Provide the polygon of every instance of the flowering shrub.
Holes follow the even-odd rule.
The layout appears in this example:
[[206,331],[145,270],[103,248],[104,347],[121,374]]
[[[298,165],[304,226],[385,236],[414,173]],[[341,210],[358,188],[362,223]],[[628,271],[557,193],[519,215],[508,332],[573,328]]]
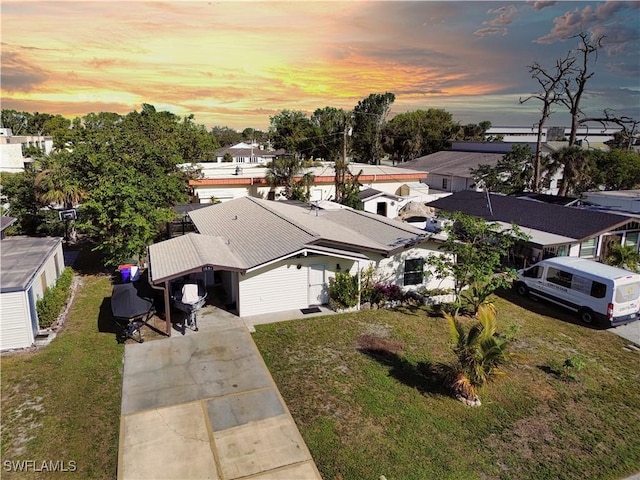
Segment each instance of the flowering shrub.
[[394,284],[376,284],[373,289],[372,300],[373,303],[381,304],[390,301],[398,301],[402,299],[403,295],[401,290],[399,286]]

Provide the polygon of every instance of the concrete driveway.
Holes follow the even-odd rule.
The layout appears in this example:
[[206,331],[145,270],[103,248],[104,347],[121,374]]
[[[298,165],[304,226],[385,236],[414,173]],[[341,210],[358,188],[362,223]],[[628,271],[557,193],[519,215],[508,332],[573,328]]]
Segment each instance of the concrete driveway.
[[138,344],[128,344],[125,349],[118,471],[118,479],[321,479],[318,470],[281,396],[246,327],[232,326]]
[[636,321],[620,326],[608,330],[632,342],[640,348],[640,320],[636,320]]

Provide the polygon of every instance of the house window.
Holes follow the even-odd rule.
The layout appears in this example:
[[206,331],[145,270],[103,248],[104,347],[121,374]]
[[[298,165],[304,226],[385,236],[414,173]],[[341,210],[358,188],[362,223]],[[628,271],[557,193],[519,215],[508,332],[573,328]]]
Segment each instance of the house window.
[[632,246],[637,247],[638,243],[639,232],[627,232],[625,237],[625,241],[624,242],[625,246]]
[[581,243],[580,250],[580,257],[587,258],[594,257],[596,249],[596,238],[591,238]]
[[415,259],[409,259],[405,260],[404,271],[404,285],[417,285],[423,283],[424,271],[424,259],[420,258]]
[[449,186],[449,183],[447,178],[443,178],[442,181],[442,188],[443,190],[447,190]]

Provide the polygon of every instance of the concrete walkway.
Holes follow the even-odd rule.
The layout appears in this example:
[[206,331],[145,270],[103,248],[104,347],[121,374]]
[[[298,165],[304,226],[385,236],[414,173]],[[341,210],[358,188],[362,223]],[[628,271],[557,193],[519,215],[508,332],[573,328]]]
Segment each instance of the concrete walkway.
[[[118,479],[321,479],[318,470],[243,320],[212,307],[198,316],[199,332],[188,330],[184,336],[174,332],[171,338],[137,344],[127,344],[125,349],[118,471]],[[262,323],[269,319],[255,320]]]

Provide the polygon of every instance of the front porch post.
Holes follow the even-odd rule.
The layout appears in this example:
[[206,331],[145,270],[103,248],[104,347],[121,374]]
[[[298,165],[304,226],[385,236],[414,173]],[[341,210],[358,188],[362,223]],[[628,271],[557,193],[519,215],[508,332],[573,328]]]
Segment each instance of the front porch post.
[[166,281],[164,285],[164,306],[165,310],[166,332],[167,336],[171,336],[171,314],[170,291],[170,282]]

